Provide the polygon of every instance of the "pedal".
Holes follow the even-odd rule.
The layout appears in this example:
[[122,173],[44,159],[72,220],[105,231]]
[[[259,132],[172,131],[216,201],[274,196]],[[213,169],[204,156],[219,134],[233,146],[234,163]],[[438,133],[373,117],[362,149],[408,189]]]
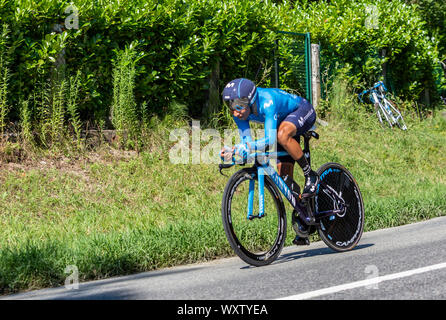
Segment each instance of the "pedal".
[[308,238],[303,238],[296,236],[294,240],[293,239],[293,244],[298,245],[296,246],[306,245],[310,245],[310,242]]

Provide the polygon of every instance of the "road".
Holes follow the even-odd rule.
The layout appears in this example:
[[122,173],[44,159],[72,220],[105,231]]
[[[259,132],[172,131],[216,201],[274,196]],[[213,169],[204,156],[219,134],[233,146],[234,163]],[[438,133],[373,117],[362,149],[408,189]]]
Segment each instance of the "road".
[[2,297],[2,299],[135,299],[178,300],[216,300],[323,299],[337,300],[352,299],[378,299],[382,300],[405,299],[429,299],[442,300],[446,299],[446,216],[430,220],[408,225],[365,233],[356,248],[350,252],[338,253],[330,249],[322,242],[316,242],[304,247],[286,247],[277,261],[265,267],[251,267],[237,257],[217,260],[210,262],[177,267],[133,275],[83,283],[76,290],[63,287],[34,291]]

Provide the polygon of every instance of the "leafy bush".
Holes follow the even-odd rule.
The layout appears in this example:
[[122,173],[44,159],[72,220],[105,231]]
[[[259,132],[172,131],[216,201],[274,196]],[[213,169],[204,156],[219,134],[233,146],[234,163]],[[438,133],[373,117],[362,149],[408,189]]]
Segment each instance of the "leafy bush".
[[82,144],[81,131],[82,127],[82,123],[80,119],[78,111],[79,95],[79,86],[80,82],[79,81],[81,73],[79,72],[74,76],[70,77],[68,86],[67,103],[67,110],[69,114],[69,120],[75,135],[78,148],[81,148]]
[[6,117],[9,111],[9,105],[7,97],[8,91],[9,70],[3,57],[0,56],[0,135],[3,135],[5,130],[6,124]]
[[113,73],[113,102],[111,108],[111,120],[117,131],[119,137],[123,138],[123,145],[135,143],[138,139],[139,118],[137,106],[135,100],[133,91],[135,84],[135,68],[137,61],[136,52],[133,44],[123,50],[124,51],[118,51]]
[[[83,75],[81,79],[81,90],[84,94],[80,111],[83,119],[107,120],[113,97],[109,89],[112,84],[113,73],[111,61],[115,59],[115,50],[136,41],[144,56],[136,68],[135,98],[138,103],[147,102],[151,112],[162,115],[171,101],[177,100],[188,105],[190,115],[200,116],[203,103],[206,98],[208,87],[208,78],[215,65],[219,62],[221,71],[220,79],[224,81],[235,76],[252,76],[263,57],[264,45],[270,36],[266,26],[274,26],[273,5],[258,0],[242,3],[234,1],[225,3],[201,1],[187,2],[176,0],[162,2],[135,0],[124,2],[115,0],[99,6],[94,2],[80,0],[72,2],[76,9],[67,13],[78,12],[80,29],[65,29],[65,20],[69,17],[65,10],[71,4],[67,1],[46,0],[42,1],[26,0],[22,1],[14,0],[0,3],[1,23],[9,23],[14,30],[9,45],[14,48],[14,62],[12,90],[25,97],[31,96],[40,83],[46,81],[59,60],[64,60],[67,73],[74,74],[80,69]],[[17,105],[18,97],[13,96],[13,104]],[[18,115],[17,109],[13,117]]]
[[406,3],[413,5],[416,5],[416,9],[419,13],[422,18],[426,23],[427,30],[430,36],[437,38],[439,42],[438,49],[442,60],[446,60],[446,1],[428,0],[406,0]]
[[[152,0],[106,1],[9,0],[0,2],[0,25],[9,25],[10,35],[0,40],[0,50],[8,53],[10,70],[8,102],[12,109],[8,116],[13,120],[20,118],[20,101],[28,100],[34,124],[42,120],[42,106],[45,100],[45,86],[52,92],[57,91],[61,81],[68,81],[67,75],[80,74],[78,81],[78,114],[80,119],[93,121],[100,126],[113,127],[109,114],[113,101],[113,67],[120,49],[134,43],[140,59],[135,66],[134,97],[136,105],[145,107],[139,115],[164,117],[173,103],[185,104],[191,117],[200,117],[209,97],[210,76],[216,71],[218,88],[234,77],[246,77],[270,85],[269,78],[262,77],[266,68],[272,64],[272,51],[276,37],[275,30],[311,33],[313,42],[321,42],[323,59],[330,65],[351,66],[350,76],[356,87],[367,86],[380,78],[382,63],[387,62],[394,92],[408,99],[417,99],[422,96],[423,88],[434,88],[433,68],[438,62],[438,39],[429,37],[426,23],[417,11],[417,7],[407,4],[402,0],[360,0],[353,2],[345,0],[311,2],[305,1],[278,4],[260,0],[238,1],[171,0],[159,1]],[[371,6],[379,12],[377,28],[367,26]],[[386,58],[379,56],[378,51],[387,48]]]
[[[320,42],[322,49],[321,54],[324,66],[330,65],[333,71],[336,61],[342,66],[351,67],[350,75],[356,87],[363,88],[371,86],[375,81],[388,79],[381,79],[382,63],[387,63],[390,88],[397,94],[406,99],[416,100],[422,96],[423,89],[427,88],[435,92],[434,70],[438,62],[438,40],[430,38],[426,29],[426,24],[417,11],[417,7],[409,5],[403,1],[395,0],[391,1],[385,0],[363,0],[357,1],[337,0],[328,4],[324,2],[303,2],[295,6],[294,10],[287,15],[287,19],[283,21],[283,28],[288,28],[310,32],[314,42]],[[386,56],[381,56],[381,49],[386,49]]]

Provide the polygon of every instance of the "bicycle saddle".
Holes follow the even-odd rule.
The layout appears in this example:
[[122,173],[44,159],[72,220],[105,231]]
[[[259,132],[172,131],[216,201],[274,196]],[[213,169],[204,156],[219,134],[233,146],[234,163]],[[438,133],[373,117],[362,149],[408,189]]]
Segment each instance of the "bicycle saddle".
[[314,137],[315,139],[319,139],[319,134],[316,132],[312,130],[310,130],[306,132],[302,135],[305,139],[311,139],[311,137]]

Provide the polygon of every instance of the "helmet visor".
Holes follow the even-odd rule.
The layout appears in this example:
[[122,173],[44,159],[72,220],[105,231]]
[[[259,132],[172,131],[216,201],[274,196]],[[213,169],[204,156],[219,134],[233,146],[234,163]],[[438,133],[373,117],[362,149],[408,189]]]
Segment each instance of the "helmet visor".
[[249,99],[247,98],[240,98],[242,99],[227,100],[223,100],[224,104],[232,111],[241,111],[249,106]]

